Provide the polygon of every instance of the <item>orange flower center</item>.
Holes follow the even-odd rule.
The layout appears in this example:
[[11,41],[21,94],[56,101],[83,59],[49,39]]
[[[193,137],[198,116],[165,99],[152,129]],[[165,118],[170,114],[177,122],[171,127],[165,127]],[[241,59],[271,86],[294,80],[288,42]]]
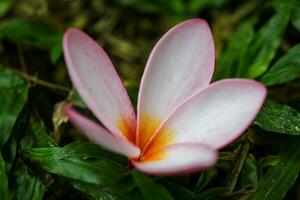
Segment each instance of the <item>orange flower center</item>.
[[129,121],[125,118],[121,118],[118,123],[118,127],[119,129],[123,134],[127,140],[134,144],[135,144],[136,138],[136,127]]
[[141,116],[139,129],[135,133],[135,129],[129,121],[123,118],[119,121],[118,126],[121,131],[128,141],[132,143],[137,145],[141,150],[141,154],[139,158],[130,158],[133,160],[143,162],[147,162],[151,161],[160,160],[166,157],[167,153],[162,149],[172,143],[174,137],[172,129],[169,127],[164,126],[157,131],[162,122],[160,118],[152,116],[144,112]]
[[136,144],[141,150],[141,154],[139,158],[135,158],[134,160],[139,160],[140,162],[144,162],[158,160],[165,158],[167,155],[163,148],[168,145],[172,143],[173,139],[173,132],[171,128],[164,126],[157,131],[162,122],[162,120],[158,117],[154,117],[144,112],[141,116],[139,128],[135,134],[135,130],[132,126],[128,121],[123,119],[119,121],[119,128],[127,139],[134,144]]

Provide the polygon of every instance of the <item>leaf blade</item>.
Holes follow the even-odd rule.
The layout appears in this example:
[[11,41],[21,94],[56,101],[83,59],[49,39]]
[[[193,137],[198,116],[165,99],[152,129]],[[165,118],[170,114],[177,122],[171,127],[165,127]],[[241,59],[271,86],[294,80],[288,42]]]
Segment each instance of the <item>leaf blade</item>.
[[300,168],[300,150],[299,148],[300,142],[299,138],[294,138],[287,141],[282,147],[280,154],[281,159],[279,163],[274,167],[269,170],[263,180],[259,184],[256,191],[250,196],[249,200],[263,199],[266,200],[281,200],[297,179]]
[[288,24],[290,16],[290,10],[287,6],[283,8],[278,10],[268,22],[258,31],[249,44],[243,51],[241,57],[238,68],[237,76],[242,77],[252,78],[253,79],[263,74],[267,70],[270,63],[274,57],[284,32]]
[[93,144],[75,142],[64,147],[56,147],[34,148],[26,150],[25,153],[29,158],[32,162],[37,163],[48,172],[68,178],[85,182],[93,184],[106,185],[108,186],[113,185],[118,181],[128,172],[127,168],[112,160],[108,157],[112,154],[109,153],[106,155],[103,154],[104,151],[99,147]]
[[169,192],[161,185],[157,183],[149,177],[136,171],[132,171],[132,173],[131,173],[138,187],[145,198],[146,200],[150,200],[154,199],[159,200],[173,200],[173,198]]
[[11,133],[18,116],[27,101],[28,86],[26,82],[16,74],[11,71],[0,66],[0,102],[1,106],[0,111],[0,132],[1,130],[0,139],[0,150],[4,146]]
[[300,43],[292,48],[274,64],[266,74],[262,77],[261,82],[268,86],[271,86],[284,83],[294,79],[300,76]]
[[8,179],[6,173],[4,160],[3,160],[1,152],[0,153],[0,181],[1,179],[0,184],[0,199],[7,200],[9,199],[8,186]]
[[299,113],[294,109],[293,108],[286,105],[282,105],[270,100],[268,102],[267,100],[261,111],[255,120],[254,124],[258,125],[261,128],[267,131],[286,134],[291,135],[300,135],[300,113]]

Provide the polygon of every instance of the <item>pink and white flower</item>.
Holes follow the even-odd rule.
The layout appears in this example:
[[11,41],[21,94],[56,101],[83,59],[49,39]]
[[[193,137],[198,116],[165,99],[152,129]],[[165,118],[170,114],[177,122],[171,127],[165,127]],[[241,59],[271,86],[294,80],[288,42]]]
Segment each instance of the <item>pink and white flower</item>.
[[72,123],[77,127],[92,141],[112,151],[120,153],[128,157],[135,168],[145,173],[157,175],[168,175],[183,174],[201,170],[213,166],[217,159],[218,150],[232,142],[240,136],[251,123],[259,111],[267,94],[264,86],[256,81],[244,79],[226,79],[209,84],[214,70],[215,52],[213,38],[208,24],[203,19],[190,19],[172,28],[161,38],[152,51],[146,65],[140,86],[137,109],[137,117],[126,91],[109,58],[103,49],[93,40],[89,36],[77,29],[72,28],[66,31],[63,42],[65,59],[71,79],[77,90],[92,112],[102,123],[105,128],[78,113],[69,104],[63,108],[64,112]]

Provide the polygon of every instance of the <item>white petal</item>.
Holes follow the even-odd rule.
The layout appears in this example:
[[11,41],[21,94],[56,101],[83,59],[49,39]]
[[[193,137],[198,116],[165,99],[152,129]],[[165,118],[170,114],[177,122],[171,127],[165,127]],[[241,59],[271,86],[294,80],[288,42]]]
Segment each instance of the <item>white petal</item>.
[[179,104],[197,91],[208,86],[211,79],[214,68],[214,44],[211,32],[206,22],[201,19],[193,19],[184,22],[176,26],[166,33],[156,45],[152,51],[148,61],[142,78],[138,102],[138,121],[141,135],[139,140],[141,146],[143,146],[159,124],[153,127],[154,130],[148,129],[149,133],[145,133],[144,126],[152,117],[163,121],[169,113]]
[[214,83],[207,88],[194,95],[181,105],[166,121],[160,130],[156,133],[154,138],[148,148],[158,148],[159,144],[156,144],[159,138],[165,138],[167,133],[173,144],[189,142],[204,143],[217,149],[222,147],[232,142],[240,136],[252,122],[259,111],[264,101],[266,94],[266,90],[263,85],[255,81],[243,79],[228,79]]
[[199,143],[197,144],[191,144],[185,143],[187,144],[180,144],[172,145],[168,146],[161,150],[163,153],[163,158],[156,160],[147,160],[142,162],[132,161],[133,165],[139,170],[145,173],[156,175],[181,175],[203,170],[214,165],[217,159],[217,152],[212,148],[208,146]]
[[88,137],[91,142],[98,144],[103,147],[114,152],[119,153],[125,155],[130,158],[132,158],[139,157],[140,153],[140,149],[126,140],[119,136],[112,135],[112,134],[102,127],[94,122],[76,112],[71,106],[67,105],[62,109],[67,116],[70,121]]
[[93,40],[89,36],[77,29],[71,28],[64,35],[64,54],[70,76],[72,81],[80,95],[91,110],[105,126],[108,129],[114,134],[122,135],[132,142],[135,142],[135,129],[136,123],[135,114],[132,105],[125,89],[112,64],[109,58],[101,47]]

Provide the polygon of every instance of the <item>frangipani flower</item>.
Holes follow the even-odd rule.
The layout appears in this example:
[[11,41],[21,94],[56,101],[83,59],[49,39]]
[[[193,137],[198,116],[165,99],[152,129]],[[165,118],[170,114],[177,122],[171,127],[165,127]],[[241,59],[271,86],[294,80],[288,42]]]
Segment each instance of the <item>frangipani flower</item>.
[[72,123],[77,127],[92,141],[108,149],[122,154],[128,157],[135,168],[145,173],[157,175],[166,175],[183,174],[201,170],[214,165],[217,159],[217,150],[236,140],[251,123],[261,108],[266,95],[266,90],[264,86],[256,81],[243,79],[226,79],[210,84],[214,68],[215,52],[213,38],[209,27],[203,19],[191,19],[180,24],[171,29],[161,38],[152,51],[146,65],[140,86],[137,109],[137,117],[124,87],[105,51],[93,40],[89,36],[77,29],[72,28],[66,31],[63,42],[65,59],[71,79],[77,90],[92,112],[102,123],[105,128],[78,113],[70,105],[64,106],[64,112]]

